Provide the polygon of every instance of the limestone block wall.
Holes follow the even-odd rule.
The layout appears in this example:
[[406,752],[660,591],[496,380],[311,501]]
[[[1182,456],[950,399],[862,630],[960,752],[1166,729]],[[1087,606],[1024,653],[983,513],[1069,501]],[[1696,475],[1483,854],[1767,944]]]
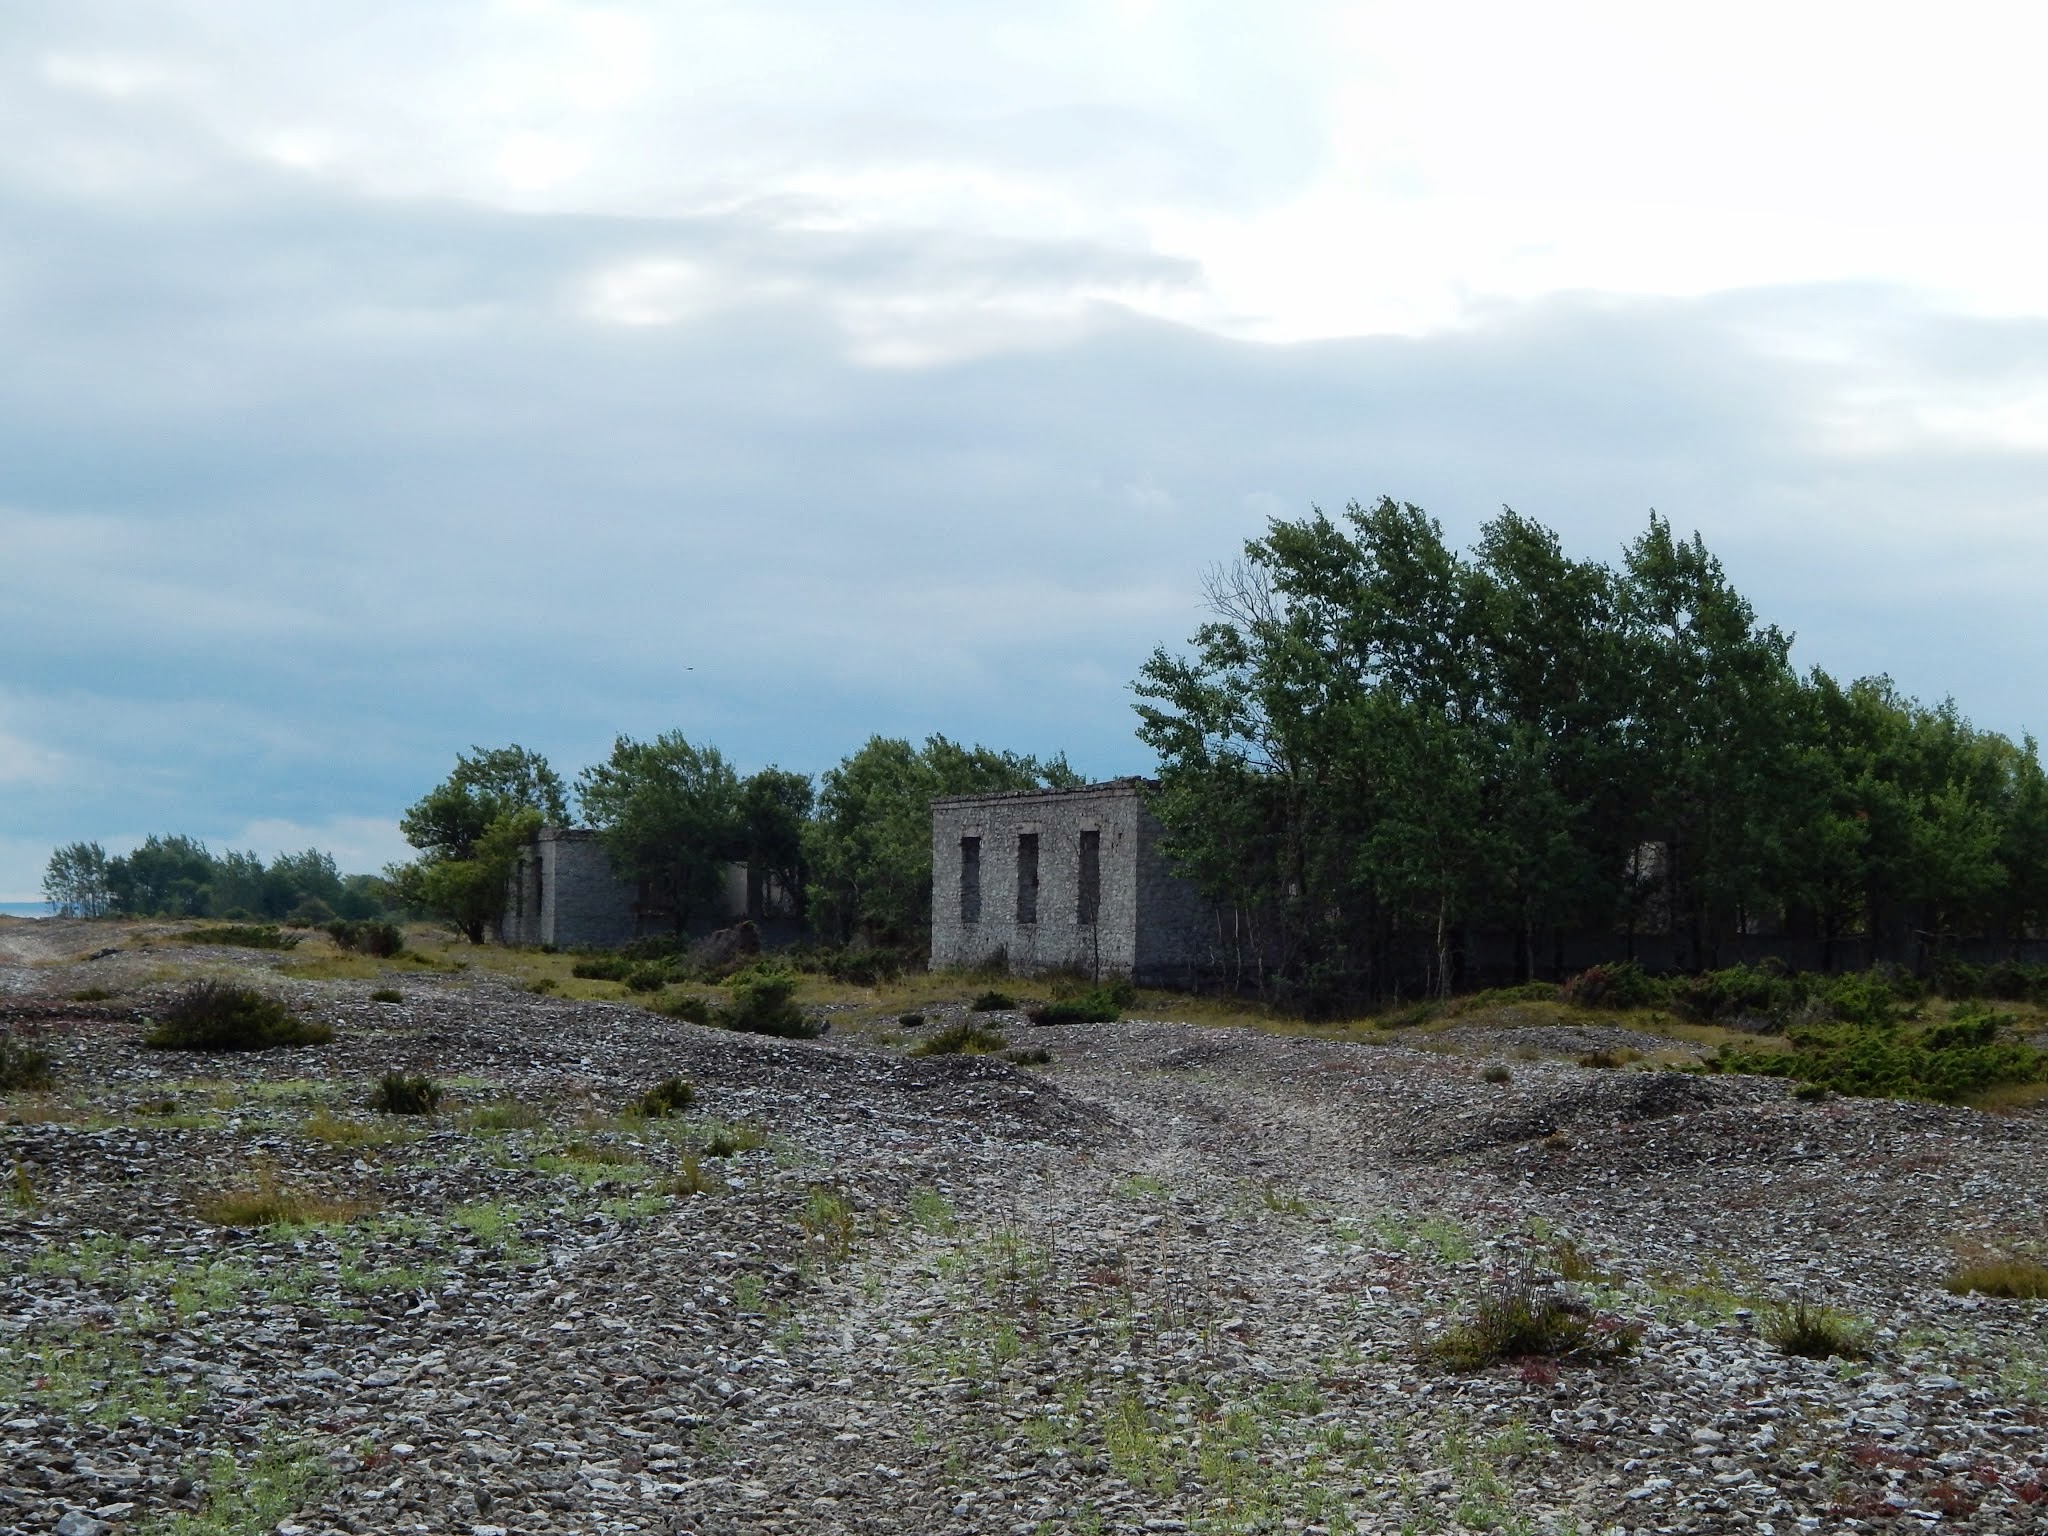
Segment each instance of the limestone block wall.
[[[1140,980],[1183,980],[1202,939],[1203,907],[1195,891],[1173,875],[1155,846],[1160,828],[1143,805],[1141,780],[1119,780],[1072,790],[942,798],[933,804],[933,862],[932,963],[935,968],[980,966],[1001,956],[1018,975],[1068,966],[1094,976],[1133,976]],[[1086,839],[1093,834],[1096,879],[1091,922],[1083,881]],[[1030,878],[1035,854],[1035,892]]]
[[[525,846],[508,881],[506,911],[496,930],[500,943],[602,948],[622,944],[643,934],[669,932],[669,919],[660,912],[641,917],[636,889],[615,874],[598,832],[589,829],[548,827]],[[708,931],[748,915],[749,873],[745,863],[732,863],[722,871],[720,897],[714,910],[701,914],[690,926],[692,931]],[[766,914],[770,919],[783,916],[788,899],[777,890]]]

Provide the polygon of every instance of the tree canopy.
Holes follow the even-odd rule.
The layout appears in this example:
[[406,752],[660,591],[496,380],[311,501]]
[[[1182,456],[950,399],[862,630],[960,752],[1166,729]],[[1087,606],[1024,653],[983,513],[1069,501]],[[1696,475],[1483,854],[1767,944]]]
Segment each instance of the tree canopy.
[[1385,501],[1273,524],[1207,586],[1212,615],[1183,655],[1155,651],[1137,681],[1141,734],[1163,763],[1157,807],[1180,867],[1241,916],[1241,968],[1277,967],[1286,985],[1309,993],[1447,990],[1459,933],[1475,925],[1516,933],[1526,975],[1570,932],[1634,932],[1654,917],[1680,934],[1693,965],[1709,965],[1729,937],[1769,923],[1832,940],[1854,933],[1899,949],[1965,932],[2019,936],[2048,903],[2048,793],[2033,745],[1974,730],[1947,704],[1928,710],[1876,678],[1849,684],[1792,671],[1789,637],[1759,619],[1697,535],[1683,540],[1658,516],[1612,566],[1572,559],[1542,525],[1506,510],[1461,554],[1418,507]]

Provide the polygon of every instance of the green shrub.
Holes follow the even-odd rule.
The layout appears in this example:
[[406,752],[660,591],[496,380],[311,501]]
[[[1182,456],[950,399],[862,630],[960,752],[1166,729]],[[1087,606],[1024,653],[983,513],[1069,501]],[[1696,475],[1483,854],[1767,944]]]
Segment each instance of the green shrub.
[[403,994],[398,989],[387,987],[381,987],[372,990],[368,995],[371,1001],[390,1004],[403,1003]]
[[914,1029],[923,1027],[927,1021],[926,1015],[920,1012],[909,1012],[898,1015],[896,1021],[899,1027],[907,1029]]
[[54,1060],[49,1050],[19,1040],[11,1033],[0,1034],[0,1093],[24,1091],[46,1092],[52,1085],[54,1078]]
[[1828,1307],[1812,1304],[1801,1298],[1764,1309],[1761,1329],[1767,1341],[1784,1353],[1814,1359],[1837,1357],[1850,1360],[1862,1360],[1868,1356],[1869,1328]]
[[1805,989],[1779,965],[1768,962],[1755,968],[1740,965],[1673,981],[1669,985],[1669,999],[1673,1007],[1695,1019],[1708,1022],[1737,1019],[1761,1019],[1778,1025],[1803,999]]
[[689,1108],[695,1102],[695,1091],[691,1084],[676,1076],[672,1076],[654,1085],[634,1099],[628,1107],[630,1113],[649,1119],[669,1118]]
[[1034,1047],[1010,1050],[1005,1053],[1005,1059],[1017,1066],[1049,1065],[1053,1059],[1049,1050],[1042,1047]]
[[1115,985],[1099,988],[1077,997],[1053,1002],[1031,1008],[1027,1015],[1035,1025],[1053,1025],[1117,1022],[1122,1016],[1122,1010],[1132,996],[1127,984],[1119,988]]
[[1760,1052],[1724,1046],[1708,1064],[1710,1069],[1780,1077],[1826,1090],[1853,1096],[1919,1098],[1951,1103],[2000,1085],[2048,1080],[2048,1052],[2004,1036],[2010,1017],[1991,1013],[1979,1004],[1961,1004],[1946,1022],[1914,1027],[1898,1020],[1889,1000],[1879,1010],[1867,989],[1849,993],[1845,1004],[1853,1010],[1878,1011],[1885,1022],[1867,1023],[1839,1019],[1791,1028],[1786,1035],[1791,1049],[1781,1052]]
[[379,959],[397,956],[404,948],[403,932],[399,926],[388,921],[336,919],[325,924],[324,930],[337,946],[347,952],[365,954]]
[[291,950],[301,942],[301,935],[285,932],[273,925],[232,924],[207,926],[187,930],[178,936],[181,942],[196,945],[211,945],[270,950]]
[[551,976],[543,976],[528,984],[526,990],[531,994],[543,996],[553,994],[558,990],[559,984],[556,978]]
[[1456,1010],[1460,1013],[1484,1008],[1528,1002],[1558,1001],[1560,989],[1556,984],[1536,981],[1511,986],[1486,989],[1457,999]]
[[1503,1064],[1496,1063],[1488,1066],[1481,1074],[1484,1081],[1495,1084],[1508,1084],[1512,1078],[1512,1073],[1510,1068]]
[[1635,961],[1623,961],[1608,965],[1596,965],[1570,978],[1560,987],[1558,995],[1563,1002],[1581,1008],[1631,1009],[1664,1006],[1669,1002],[1669,987],[1666,982],[1645,972]]
[[298,1019],[275,1000],[251,988],[215,980],[202,980],[187,986],[162,1011],[141,1043],[154,1048],[206,1051],[240,1051],[327,1044],[335,1038],[329,1025]]
[[2008,1299],[2048,1299],[2048,1266],[2034,1261],[2006,1259],[1985,1261],[1961,1266],[1950,1275],[1945,1283],[1946,1289],[1955,1294],[1973,1293]]
[[622,979],[630,991],[637,993],[648,993],[662,991],[672,979],[669,965],[665,962],[649,962],[629,968]]
[[1017,1007],[1016,999],[1010,995],[998,990],[985,990],[977,995],[970,1005],[970,1012],[988,1012],[1011,1011]]
[[908,1054],[921,1057],[961,1054],[970,1055],[995,1053],[1007,1048],[1008,1040],[1002,1033],[971,1020],[964,1020],[920,1041]]
[[429,1077],[394,1071],[382,1074],[369,1098],[369,1108],[375,1113],[391,1115],[430,1115],[439,1107],[444,1091]]
[[77,1002],[94,1002],[111,1000],[117,995],[114,991],[100,986],[90,986],[70,994],[71,1000]]
[[796,1039],[814,1038],[824,1032],[823,1024],[811,1021],[794,1001],[796,978],[781,968],[761,967],[737,977],[732,984],[733,1002],[718,1013],[715,1022],[730,1030]]
[[572,976],[578,979],[624,982],[636,968],[632,962],[620,956],[599,956],[575,960],[572,965]]
[[1642,1337],[1640,1326],[1593,1314],[1558,1277],[1541,1269],[1532,1255],[1524,1253],[1508,1264],[1465,1316],[1424,1345],[1425,1356],[1439,1366],[1452,1371],[1474,1371],[1507,1360],[1540,1357],[1610,1364],[1631,1355]]
[[710,1001],[701,995],[685,993],[659,999],[655,1005],[655,1010],[669,1017],[700,1025],[710,1025],[716,1022],[716,1012]]

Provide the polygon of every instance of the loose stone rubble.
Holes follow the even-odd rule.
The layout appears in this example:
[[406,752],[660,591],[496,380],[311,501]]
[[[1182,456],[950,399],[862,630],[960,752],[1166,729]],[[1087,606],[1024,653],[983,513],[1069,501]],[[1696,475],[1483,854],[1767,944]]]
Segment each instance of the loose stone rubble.
[[[1009,1032],[1055,1059],[1029,1071],[992,1058],[914,1058],[845,1026],[817,1043],[737,1037],[625,1007],[536,997],[491,974],[393,966],[381,981],[265,982],[337,1032],[330,1047],[211,1058],[141,1049],[141,1017],[169,984],[162,953],[35,965],[0,952],[0,1017],[29,1019],[58,1056],[58,1093],[5,1100],[0,1199],[0,1531],[95,1536],[193,1514],[219,1532],[996,1533],[1159,1531],[1891,1532],[2048,1530],[2048,1304],[1952,1296],[1941,1286],[1962,1244],[2008,1249],[2044,1238],[2044,1123],[1892,1101],[1795,1102],[1778,1083],[1588,1068],[1469,1038],[1461,1055],[1150,1022]],[[1531,1360],[1455,1376],[1426,1363],[1423,1343],[1466,1310],[1518,1248],[1566,1268],[1589,1306],[1644,1330],[1636,1356],[1614,1366]],[[1788,1358],[1764,1339],[1765,1308],[1801,1296],[1872,1327],[1869,1362]],[[200,1219],[209,1196],[262,1183],[338,1203],[329,1223],[238,1230]],[[430,1073],[450,1090],[439,1114],[415,1122],[362,1109],[371,1081],[388,1069]],[[694,1083],[698,1100],[679,1120],[621,1118],[630,1097],[670,1074]],[[249,969],[249,954],[192,950],[184,963]],[[90,984],[114,999],[65,1003]]]

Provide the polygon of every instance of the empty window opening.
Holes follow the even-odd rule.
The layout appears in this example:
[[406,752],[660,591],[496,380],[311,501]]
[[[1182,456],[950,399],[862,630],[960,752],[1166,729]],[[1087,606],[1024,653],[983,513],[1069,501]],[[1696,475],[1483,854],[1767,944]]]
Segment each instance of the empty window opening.
[[1039,874],[1038,868],[1039,838],[1034,832],[1017,836],[1017,898],[1016,921],[1021,924],[1036,923],[1038,914]]
[[1100,864],[1099,831],[1085,830],[1080,833],[1078,880],[1078,922],[1082,925],[1092,925],[1097,922],[1100,900]]
[[960,844],[960,918],[963,924],[978,924],[981,914],[981,875],[980,860],[981,838],[971,836],[962,838]]

